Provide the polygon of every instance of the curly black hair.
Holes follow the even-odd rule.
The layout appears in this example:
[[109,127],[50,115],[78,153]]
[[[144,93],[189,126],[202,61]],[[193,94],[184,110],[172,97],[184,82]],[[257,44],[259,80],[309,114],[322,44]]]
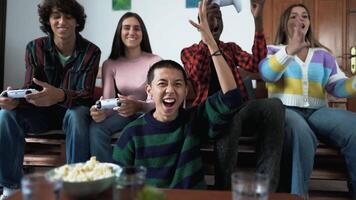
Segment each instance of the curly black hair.
[[38,6],[39,21],[41,24],[40,28],[44,33],[48,34],[53,35],[53,32],[49,23],[49,19],[53,8],[57,8],[60,12],[73,16],[76,20],[77,24],[76,28],[76,32],[80,32],[84,29],[86,17],[86,15],[84,11],[84,7],[81,5],[75,0],[42,0],[44,1],[40,4]]

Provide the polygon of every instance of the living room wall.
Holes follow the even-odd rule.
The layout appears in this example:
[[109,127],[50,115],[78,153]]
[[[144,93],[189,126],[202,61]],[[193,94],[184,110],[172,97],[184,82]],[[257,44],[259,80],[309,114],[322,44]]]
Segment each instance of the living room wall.
[[[149,33],[151,45],[154,53],[159,55],[165,59],[171,59],[180,62],[180,53],[181,49],[199,41],[201,35],[189,24],[188,19],[197,20],[197,8],[185,8],[185,0],[132,0],[131,11],[136,12],[143,18]],[[42,1],[38,0],[12,0],[7,2],[6,34],[5,57],[4,86],[21,87],[24,78],[25,70],[24,56],[26,44],[31,40],[44,34],[40,31],[39,26],[37,10],[37,5]],[[119,19],[126,11],[112,11],[112,0],[78,0],[85,8],[87,16],[87,23],[82,35],[100,47],[102,51],[101,63],[107,58],[110,52],[114,33]],[[245,49],[250,52],[253,40],[254,27],[253,18],[250,11],[249,4],[249,0],[242,0],[243,8],[242,12],[237,14],[233,6],[223,7],[222,11],[224,23],[224,30],[221,39],[224,41],[233,41],[239,44]]]

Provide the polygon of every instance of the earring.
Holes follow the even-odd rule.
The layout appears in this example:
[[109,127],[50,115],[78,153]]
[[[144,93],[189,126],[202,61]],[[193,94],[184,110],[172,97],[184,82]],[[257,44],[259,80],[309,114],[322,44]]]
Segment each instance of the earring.
[[147,97],[148,100],[153,100],[153,98],[151,94],[148,94]]

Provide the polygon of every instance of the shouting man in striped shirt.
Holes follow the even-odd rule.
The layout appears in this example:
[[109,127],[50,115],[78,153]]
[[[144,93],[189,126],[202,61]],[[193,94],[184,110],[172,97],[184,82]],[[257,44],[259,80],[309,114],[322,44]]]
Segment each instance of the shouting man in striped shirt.
[[122,135],[114,148],[113,159],[123,166],[140,165],[147,167],[147,183],[158,187],[181,188],[206,188],[204,177],[200,152],[200,145],[203,138],[208,137],[215,137],[220,134],[220,128],[226,124],[228,120],[241,104],[241,96],[235,82],[232,74],[214,39],[207,22],[206,9],[207,1],[204,0],[199,8],[200,24],[191,21],[191,24],[200,30],[202,40],[208,45],[209,53],[212,57],[217,74],[218,80],[221,86],[221,91],[211,96],[205,101],[196,106],[186,110],[182,108],[182,104],[188,93],[187,76],[182,66],[175,62],[170,60],[163,60],[156,63],[148,70],[146,92],[153,98],[155,105],[155,109],[145,114],[129,124],[124,130]]

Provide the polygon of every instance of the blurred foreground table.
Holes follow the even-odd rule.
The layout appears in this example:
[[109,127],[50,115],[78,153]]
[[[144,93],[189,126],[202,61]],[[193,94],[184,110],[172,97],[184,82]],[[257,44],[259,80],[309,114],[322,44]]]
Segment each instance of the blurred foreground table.
[[[225,191],[203,190],[192,190],[172,189],[162,189],[166,195],[166,200],[200,200],[204,199],[215,200],[231,200],[232,196],[231,191]],[[61,200],[87,200],[91,199],[100,200],[112,200],[112,190],[108,190],[97,196],[90,198],[87,197],[83,198],[72,198],[65,195],[61,195]],[[269,195],[269,200],[300,200],[303,199],[297,196],[285,193],[273,193]],[[17,192],[7,200],[22,200],[21,192]],[[43,199],[47,199],[44,196]]]

